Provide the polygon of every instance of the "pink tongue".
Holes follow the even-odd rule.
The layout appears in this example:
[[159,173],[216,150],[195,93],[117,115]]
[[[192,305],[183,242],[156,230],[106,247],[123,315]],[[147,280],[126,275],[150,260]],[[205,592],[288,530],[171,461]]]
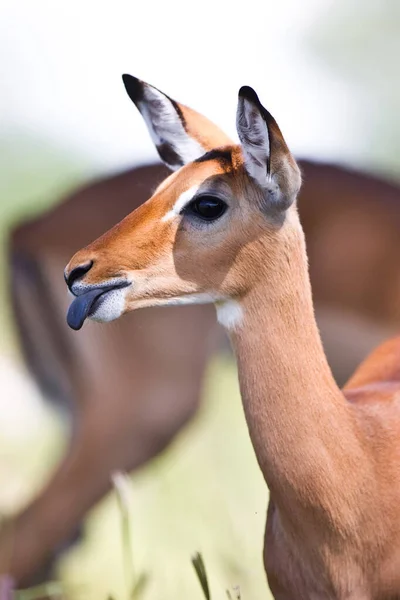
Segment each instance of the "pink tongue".
[[104,293],[113,288],[111,286],[107,288],[99,288],[91,290],[75,298],[69,308],[67,315],[67,322],[70,328],[77,330],[81,328],[91,309],[96,299],[100,297]]

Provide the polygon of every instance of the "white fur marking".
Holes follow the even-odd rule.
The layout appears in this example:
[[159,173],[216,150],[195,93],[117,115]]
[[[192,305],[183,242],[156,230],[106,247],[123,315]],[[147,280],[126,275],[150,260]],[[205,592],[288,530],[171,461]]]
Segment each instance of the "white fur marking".
[[192,200],[200,186],[196,185],[185,191],[179,196],[171,210],[170,210],[161,218],[162,222],[171,220],[180,214],[183,208]]
[[123,314],[125,307],[125,299],[128,287],[112,290],[104,294],[98,307],[93,314],[89,316],[89,319],[98,322],[108,322],[117,319]]
[[[144,101],[138,102],[138,107],[145,121],[152,139],[156,146],[166,143],[172,147],[176,153],[181,158],[183,165],[191,162],[203,155],[206,151],[203,146],[193,138],[188,135],[172,102],[163,94],[151,86],[145,84],[144,89]],[[181,164],[171,164],[167,163],[172,170],[176,170],[182,166]]]
[[198,294],[189,294],[184,296],[176,297],[164,300],[159,303],[164,306],[171,305],[179,305],[202,304],[209,304],[215,302],[215,297],[210,294],[204,293],[200,293]]
[[256,180],[261,187],[265,188],[270,180],[267,176],[267,162],[270,150],[270,146],[268,128],[258,109],[252,103],[245,99],[240,99],[237,112],[237,130],[242,146],[245,162],[245,166],[250,176]]
[[238,301],[232,300],[227,300],[216,303],[217,319],[220,324],[227,330],[233,330],[237,328],[241,323],[243,318],[243,311],[242,307]]

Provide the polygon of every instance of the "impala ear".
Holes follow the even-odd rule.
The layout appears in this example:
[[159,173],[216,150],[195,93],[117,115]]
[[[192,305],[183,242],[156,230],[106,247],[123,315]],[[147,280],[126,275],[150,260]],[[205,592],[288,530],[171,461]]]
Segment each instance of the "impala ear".
[[160,157],[169,168],[175,170],[188,163],[196,160],[211,149],[231,143],[229,139],[221,130],[202,115],[183,105],[178,103],[154,87],[130,75],[126,74],[122,76],[127,93],[138,109],[143,117]]
[[291,153],[273,116],[262,106],[256,93],[251,87],[245,86],[240,89],[239,94],[237,113],[237,131],[242,147],[246,171],[264,192],[267,205],[281,209],[287,209],[295,199],[300,188],[301,182],[300,172],[295,160]]

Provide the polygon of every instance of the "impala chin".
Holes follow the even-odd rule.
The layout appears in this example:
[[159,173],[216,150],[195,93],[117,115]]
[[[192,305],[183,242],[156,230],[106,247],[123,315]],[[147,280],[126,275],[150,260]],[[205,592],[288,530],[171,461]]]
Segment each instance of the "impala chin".
[[126,302],[127,288],[117,289],[109,291],[102,295],[88,316],[92,320],[98,322],[107,322],[115,320],[122,316],[126,311]]
[[126,299],[128,288],[132,285],[128,282],[124,282],[114,283],[113,282],[99,286],[74,285],[73,292],[74,299],[69,308],[67,316],[67,322],[70,327],[75,330],[80,330],[87,318],[99,322],[106,322],[114,320],[120,317],[126,310]]

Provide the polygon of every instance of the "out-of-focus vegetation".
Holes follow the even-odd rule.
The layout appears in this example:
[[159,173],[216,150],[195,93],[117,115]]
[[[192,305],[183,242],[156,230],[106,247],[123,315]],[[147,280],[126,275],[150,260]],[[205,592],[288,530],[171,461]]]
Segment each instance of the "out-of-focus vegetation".
[[[400,100],[400,79],[398,75],[397,58],[400,54],[400,3],[396,0],[348,0],[344,2],[328,3],[324,12],[308,31],[304,41],[312,60],[317,61],[339,82],[345,85],[359,109],[357,113],[359,121],[357,134],[358,162],[365,167],[398,180],[400,176],[400,122],[398,115]],[[351,145],[355,142],[350,137],[346,142]]]
[[[204,403],[197,418],[178,438],[175,444],[156,461],[132,477],[130,524],[134,574],[147,573],[149,580],[144,598],[202,598],[202,593],[194,574],[190,559],[195,552],[200,551],[206,563],[213,599],[225,598],[225,589],[240,586],[243,598],[259,599],[268,597],[261,555],[267,500],[267,492],[254,457],[243,418],[233,364],[220,360],[210,366],[204,390]],[[118,598],[124,598],[125,582],[123,547],[121,543],[120,512],[115,497],[110,496],[95,509],[88,522],[87,537],[83,545],[65,560],[60,571],[63,579],[75,588],[84,579],[86,589],[82,597],[94,599],[107,592]]]
[[[145,572],[148,579],[142,598],[202,598],[202,593],[194,574],[190,560],[195,552],[200,550],[206,562],[213,599],[224,598],[226,589],[239,586],[243,598],[265,598],[267,594],[261,554],[267,499],[267,491],[255,460],[242,413],[234,366],[230,361],[221,359],[210,365],[205,384],[203,405],[197,418],[178,438],[171,448],[159,458],[132,476],[130,495],[124,505],[129,507],[129,528],[132,547],[132,568],[136,577]],[[87,520],[83,543],[71,551],[60,564],[59,575],[62,586],[69,592],[70,597],[91,600],[111,596],[117,600],[126,599],[126,558],[121,537],[121,509],[114,493],[97,506]],[[8,472],[0,473],[1,479],[15,491],[6,504],[12,509],[42,483],[49,465],[60,453],[60,424],[45,411],[39,428],[29,435],[29,444],[10,444],[10,440],[0,439],[0,448],[19,449]],[[7,457],[2,453],[2,462]]]

